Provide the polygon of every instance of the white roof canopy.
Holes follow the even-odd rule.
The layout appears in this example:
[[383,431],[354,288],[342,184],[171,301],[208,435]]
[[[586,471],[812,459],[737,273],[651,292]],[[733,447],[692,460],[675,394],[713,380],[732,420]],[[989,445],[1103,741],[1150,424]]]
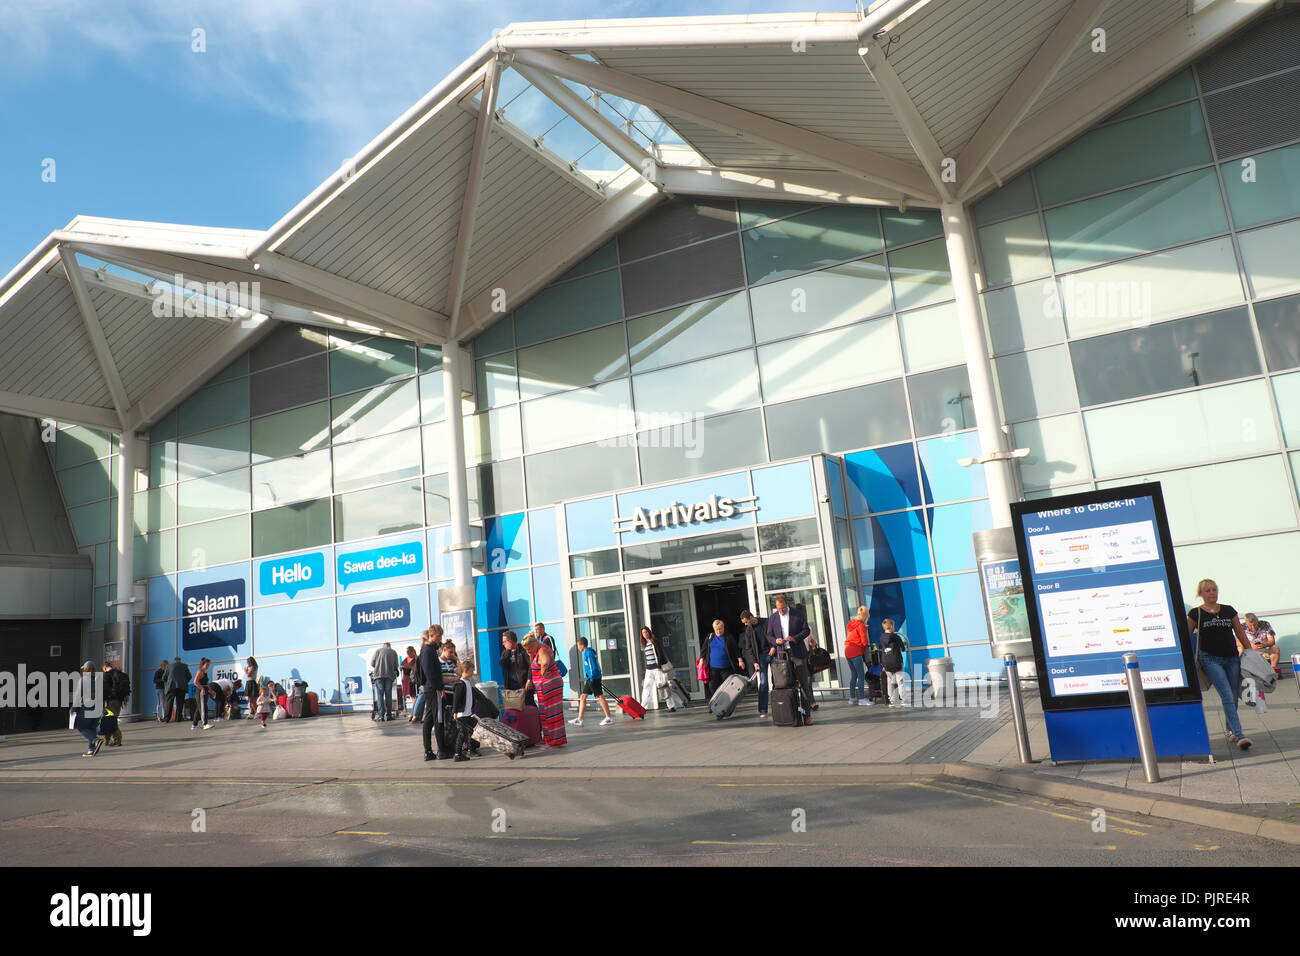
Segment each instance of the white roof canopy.
[[[501,31],[267,232],[79,218],[47,238],[0,283],[0,411],[53,418],[113,431],[144,429],[280,321],[368,329],[429,344],[468,339],[516,305],[667,197],[681,195],[926,207],[979,198],[1270,9],[1268,0],[883,0],[860,17],[845,13],[525,23]],[[507,70],[546,99],[624,166],[596,173],[552,151],[542,131],[522,131],[496,96]],[[676,134],[676,144],[651,142],[641,127],[611,119],[601,97],[632,103]],[[242,282],[256,289],[256,300],[230,302]],[[1105,53],[1094,50],[1096,28],[1105,30]],[[120,268],[87,268],[79,256]]]

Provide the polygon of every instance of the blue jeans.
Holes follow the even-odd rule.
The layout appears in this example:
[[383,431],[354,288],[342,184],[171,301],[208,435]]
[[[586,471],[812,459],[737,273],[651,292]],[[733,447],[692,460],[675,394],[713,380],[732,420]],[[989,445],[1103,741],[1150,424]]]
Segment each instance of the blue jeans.
[[851,674],[850,683],[850,701],[867,697],[865,678],[865,670],[864,657],[859,656],[847,659]]
[[759,657],[759,677],[758,704],[759,714],[763,715],[768,712],[769,694],[769,657],[764,655]]
[[78,714],[76,729],[80,733],[85,737],[88,743],[88,749],[92,748],[98,735],[99,717],[87,717],[83,708]]
[[425,698],[425,693],[422,688],[415,699],[412,716],[418,722],[422,717]]
[[376,677],[374,681],[377,700],[379,707],[379,719],[387,720],[391,710],[392,700],[392,692],[394,679],[390,677]]
[[1222,701],[1228,730],[1239,737],[1244,735],[1237,708],[1237,699],[1241,681],[1240,657],[1234,655],[1230,657],[1221,657],[1201,652],[1198,659]]

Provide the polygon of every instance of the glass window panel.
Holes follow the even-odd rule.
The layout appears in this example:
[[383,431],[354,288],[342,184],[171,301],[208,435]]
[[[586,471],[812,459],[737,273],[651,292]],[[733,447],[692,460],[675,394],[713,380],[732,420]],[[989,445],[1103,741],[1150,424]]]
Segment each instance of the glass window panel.
[[944,301],[954,297],[945,242],[940,239],[893,251],[889,257],[889,268],[897,310],[903,310]]
[[422,422],[432,422],[442,420],[445,416],[445,403],[441,370],[424,374],[419,377],[420,401],[420,414]]
[[728,200],[703,200],[687,199],[668,203],[656,209],[622,232],[618,238],[619,256],[623,263],[712,238],[737,229],[735,202]]
[[759,343],[799,335],[850,323],[890,311],[892,303],[883,257],[877,256],[754,288],[750,292],[755,332]]
[[249,424],[245,422],[187,437],[179,443],[179,476],[182,480],[216,474],[249,464]]
[[[917,447],[921,463],[927,503],[950,501],[981,497],[987,494],[986,476],[983,466],[964,467],[960,463],[961,459],[978,457],[980,453],[978,434],[973,431],[950,434],[918,442]],[[880,503],[872,502],[874,512],[887,510],[890,501],[887,497]]]
[[1026,171],[984,197],[972,206],[972,217],[976,225],[979,226],[1032,211],[1037,207],[1033,183],[1030,173]]
[[1264,380],[1258,380],[1085,411],[1084,416],[1092,453],[1095,476],[1101,478],[1137,473],[1154,468],[1167,468],[1276,450],[1279,446]]
[[1196,87],[1191,68],[1185,69],[1145,94],[1137,98],[1125,107],[1108,117],[1108,121],[1149,111],[1167,105],[1196,97]]
[[1300,245],[1300,219],[1239,234],[1238,238],[1245,267],[1255,297],[1263,298],[1300,290],[1300,260],[1295,251]]
[[175,482],[177,478],[177,442],[168,440],[150,446],[149,476],[149,485],[155,487],[159,485]]
[[183,435],[249,418],[249,381],[243,378],[201,389],[180,405],[178,410],[179,432]]
[[135,537],[133,555],[135,575],[137,579],[172,573],[177,570],[176,550],[177,546],[177,532],[173,529]]
[[236,359],[209,379],[209,384],[214,384],[249,375],[249,362],[248,355],[246,354]]
[[1035,170],[1039,194],[1044,205],[1051,205],[1209,163],[1211,156],[1199,102],[1191,102],[1154,113],[1092,130],[1080,136],[1038,165]]
[[322,449],[311,453],[282,459],[253,466],[252,472],[252,506],[255,511],[278,506],[305,498],[328,497],[331,491],[331,462],[329,449]]
[[1030,448],[1030,454],[1019,462],[1021,480],[1026,489],[1053,487],[1058,488],[1090,479],[1088,454],[1079,417],[1075,414],[1014,425],[1016,446]]
[[821,542],[816,519],[808,518],[759,526],[758,530],[760,551],[769,551],[816,545]]
[[516,385],[515,357],[513,352],[484,359],[475,361],[476,390],[476,407],[481,409],[518,401],[518,389]]
[[421,471],[421,450],[418,430],[412,429],[401,433],[334,446],[333,451],[334,490],[344,492],[372,485],[417,476]]
[[159,442],[176,437],[177,418],[175,409],[154,424],[150,431],[149,436],[151,442]]
[[669,252],[623,266],[621,271],[625,315],[632,316],[662,310],[670,306],[695,301],[745,287],[739,239],[738,235],[728,235],[708,242]]
[[632,378],[637,424],[640,428],[657,428],[676,425],[695,416],[702,416],[758,404],[760,400],[757,371],[752,349],[720,357],[637,375]]
[[987,287],[1000,286],[1049,275],[1053,269],[1038,215],[1034,214],[979,228],[978,239]]
[[631,320],[626,323],[633,371],[643,371],[694,359],[704,355],[727,350],[753,342],[747,298],[743,291]]
[[1160,482],[1174,543],[1220,537],[1237,537],[1262,532],[1293,528],[1296,520],[1291,501],[1291,492],[1283,457],[1274,456],[1218,463],[1197,468],[1168,471],[1098,483],[1101,488],[1146,481]]
[[1073,342],[1069,345],[1082,404],[1089,405],[1240,378],[1261,372],[1246,308],[1241,308]]
[[1111,260],[1225,232],[1228,228],[1215,170],[1205,169],[1048,210],[1044,214],[1053,259],[1058,272],[1071,271]]
[[1055,281],[1045,280],[984,293],[982,299],[987,318],[994,351],[1001,353],[1061,342],[1065,337],[1059,294]]
[[[896,629],[905,639],[907,646],[906,662],[910,668],[923,667],[929,655],[922,649],[928,646],[937,648],[942,647],[942,632],[934,579],[929,577],[918,580],[863,586],[863,603],[868,606],[870,619],[869,632],[873,641],[879,641],[881,620],[888,617],[894,620]],[[935,649],[932,656],[938,656],[941,652]]]
[[780,460],[820,452],[835,452],[910,439],[910,425],[901,379],[764,407],[771,459]]
[[323,448],[328,445],[330,437],[328,403],[321,402],[251,421],[252,460],[255,464],[280,457],[300,455],[304,452]]
[[812,558],[763,566],[763,580],[765,592],[780,592],[794,589],[821,586],[826,583],[823,564],[820,559]]
[[386,384],[364,392],[356,393],[331,400],[331,427],[334,443],[340,443],[401,430],[419,424],[419,406],[416,380]]
[[[614,614],[580,618],[575,621],[576,636],[580,636],[586,639],[590,647],[596,649],[602,674],[629,674],[629,642],[627,638],[625,617],[622,613]],[[609,649],[609,641],[614,641],[614,650]]]
[[500,461],[468,469],[467,479],[470,501],[470,520],[477,520],[485,516],[519,511],[525,508],[521,460],[515,459],[508,461]]
[[903,351],[907,370],[912,371],[964,362],[964,355],[955,303],[945,303],[905,313],[898,315],[901,330]]
[[471,465],[487,461],[518,457],[522,452],[522,438],[520,430],[519,406],[506,406],[472,415],[464,420],[464,435],[466,462]]
[[593,443],[529,456],[525,459],[526,484],[529,507],[549,505],[562,500],[638,485],[635,451],[632,447],[603,446]]
[[773,220],[786,218],[815,208],[813,204],[755,200],[739,200],[740,226],[745,229]]
[[332,543],[331,522],[331,504],[329,497],[291,504],[255,513],[252,517],[253,553],[255,557],[322,546]]
[[431,527],[450,523],[451,519],[449,499],[449,478],[447,474],[428,476],[424,480],[425,504],[425,524]]
[[185,526],[179,529],[179,551],[178,562],[189,568],[203,568],[236,561],[247,560],[250,556],[250,525],[248,513],[204,523]]
[[335,538],[339,543],[421,528],[424,514],[422,482],[415,480],[358,491],[334,497]]
[[717,533],[700,535],[687,538],[652,542],[623,548],[623,563],[627,572],[666,565],[719,559],[751,553],[756,550],[754,528],[746,528]]
[[330,379],[330,395],[336,395],[373,386],[416,373],[415,347],[412,343],[378,336],[348,344],[329,353]]
[[1005,356],[996,360],[998,380],[1006,419],[1013,420],[1041,417],[1075,409],[1077,404],[1071,372],[1070,355],[1063,345]]
[[1286,446],[1300,446],[1300,372],[1287,375],[1274,377],[1272,381]]
[[578,589],[574,591],[574,614],[582,615],[623,609],[622,587],[614,586],[600,588]]
[[882,210],[881,215],[884,226],[886,245],[890,248],[943,235],[942,221],[937,210],[915,209],[904,212]]
[[826,206],[791,218],[750,229],[742,233],[748,282],[753,284],[823,268],[835,263],[880,251],[882,245],[876,211],[870,207]]
[[570,560],[572,577],[577,578],[596,576],[608,573],[614,573],[619,571],[619,560],[617,548],[608,550],[588,552],[571,556]]
[[1297,493],[1300,494],[1300,451],[1296,451],[1289,453],[1289,460],[1293,476],[1295,478]]
[[759,463],[766,460],[763,439],[763,424],[760,410],[754,409],[703,420],[689,420],[679,425],[667,425],[637,434],[643,484],[655,483]]
[[[1200,578],[1213,578],[1219,586],[1221,599],[1243,612],[1254,609],[1263,618],[1270,608],[1294,608],[1295,569],[1300,566],[1300,533],[1288,533],[1177,547],[1175,555],[1180,581],[1185,591],[1191,592]],[[1189,605],[1195,602],[1189,592],[1186,599]]]
[[610,438],[624,434],[629,437],[625,444],[630,445],[634,425],[628,380],[623,379],[525,402],[520,409],[524,417],[524,451],[544,451],[567,445],[579,445],[597,438]]
[[[1245,166],[1246,160],[1232,161],[1221,166],[1223,180],[1234,224],[1238,229],[1300,215],[1300,142],[1283,148],[1261,152],[1249,157],[1251,166]],[[1252,174],[1250,178],[1245,177],[1249,169]]]
[[112,459],[106,459],[101,461],[93,461],[81,466],[59,471],[57,475],[66,506],[72,507],[107,497],[112,493],[111,487],[113,483],[109,470]]
[[432,425],[427,425],[422,428],[423,470],[426,473],[446,472],[450,465],[450,453],[448,447],[447,422],[439,422]]
[[[325,351],[328,346],[328,339],[325,333],[315,328],[285,324],[280,324],[254,346],[249,355],[249,370],[255,372]],[[293,374],[288,370],[284,370],[288,374]]]
[[489,355],[514,348],[514,336],[513,313],[504,316],[475,337],[472,342],[473,352],[475,356]]
[[180,483],[178,487],[179,501],[179,524],[186,524],[249,510],[249,470],[245,468],[236,471]]
[[918,477],[915,447],[910,442],[889,447],[856,452],[844,457],[848,482],[849,512],[854,515],[903,509],[921,504],[921,485]]
[[618,266],[618,252],[616,242],[612,240],[600,247],[560,276],[554,282],[561,282]]
[[327,355],[319,354],[296,362],[291,365],[255,373],[249,378],[250,398],[249,407],[251,416],[260,416],[306,404],[326,398],[328,393],[327,385],[329,368]]
[[765,401],[780,401],[898,376],[902,373],[902,358],[896,322],[891,316],[840,329],[806,336],[796,340],[760,347],[758,351]]
[[80,426],[60,426],[56,438],[56,462],[59,469],[86,463],[95,459],[108,457],[112,450],[112,440],[108,434]]
[[856,519],[853,523],[860,572],[865,580],[878,580],[915,576],[932,572],[929,550],[921,511],[917,510]]
[[109,539],[113,536],[110,530],[108,499],[99,502],[68,509],[68,516],[76,536],[78,546],[82,547]]
[[975,568],[975,557],[972,532],[988,530],[992,527],[991,510],[987,499],[948,505],[930,509],[927,516],[931,526],[931,536],[936,572],[947,572]]
[[1266,361],[1271,372],[1300,366],[1300,296],[1291,296],[1285,298],[1255,303],[1255,312],[1263,344]]
[[517,343],[521,347],[552,338],[618,321],[623,315],[621,306],[619,272],[613,270],[543,289],[517,310],[515,317]]
[[1066,276],[1061,279],[1061,294],[1067,323],[1071,337],[1132,327],[1182,315],[1199,313],[1243,302],[1241,283],[1230,239],[1222,238],[1138,258]]
[[[109,543],[94,544],[94,555],[92,559],[94,574],[94,586],[98,587],[110,583],[110,577],[114,576],[115,555],[111,552]],[[137,545],[142,538],[138,534],[135,538]]]
[[135,493],[134,526],[136,535],[159,530],[174,526],[177,522],[176,486],[165,486]]
[[628,372],[627,349],[623,325],[617,324],[519,350],[519,391],[522,398],[527,399],[562,390],[625,376]]
[[423,372],[442,367],[443,349],[435,344],[417,347],[417,363],[419,371]]
[[976,424],[967,370],[965,365],[907,377],[907,384],[915,435],[920,436],[965,429]]

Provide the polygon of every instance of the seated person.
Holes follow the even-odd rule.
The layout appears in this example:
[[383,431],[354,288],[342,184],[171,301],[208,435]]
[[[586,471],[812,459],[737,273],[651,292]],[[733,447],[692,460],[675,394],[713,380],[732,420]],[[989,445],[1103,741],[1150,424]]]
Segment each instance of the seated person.
[[1277,644],[1275,632],[1267,621],[1261,621],[1254,613],[1247,613],[1244,617],[1243,621],[1246,634],[1251,643],[1252,648],[1263,654],[1275,671],[1280,675],[1279,661],[1280,657],[1280,650]]

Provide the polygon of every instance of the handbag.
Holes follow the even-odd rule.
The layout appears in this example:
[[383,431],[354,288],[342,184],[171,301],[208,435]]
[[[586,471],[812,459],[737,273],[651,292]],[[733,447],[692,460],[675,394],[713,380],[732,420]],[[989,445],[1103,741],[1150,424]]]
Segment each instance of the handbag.
[[825,648],[815,647],[810,653],[808,659],[809,668],[812,674],[816,674],[830,669],[833,663],[831,655]]
[[502,689],[501,694],[504,710],[522,710],[525,705],[526,695],[526,690],[522,689],[514,690]]
[[703,683],[708,683],[708,671],[704,655],[697,659],[696,664],[697,678]]
[[1201,624],[1201,619],[1200,608],[1197,608],[1197,625],[1196,644],[1194,648],[1194,659],[1200,690],[1203,692],[1208,691],[1213,687],[1212,682],[1203,667],[1199,655],[1199,644]]
[[568,673],[568,669],[564,663],[557,656],[555,663],[561,678],[567,677]]

